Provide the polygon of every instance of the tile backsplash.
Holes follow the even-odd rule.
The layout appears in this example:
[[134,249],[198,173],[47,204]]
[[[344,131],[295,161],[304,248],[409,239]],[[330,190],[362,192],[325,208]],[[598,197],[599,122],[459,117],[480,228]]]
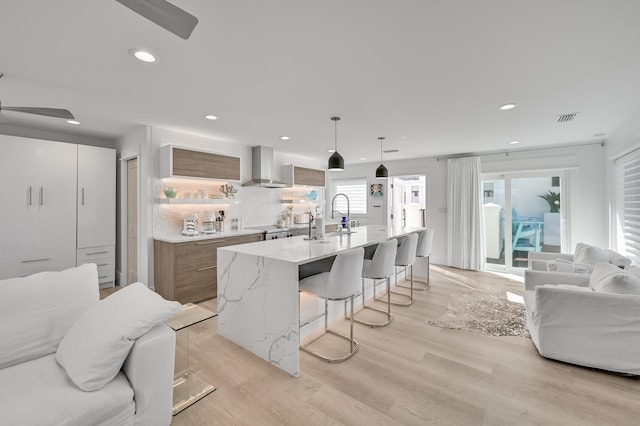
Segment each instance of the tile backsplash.
[[[244,227],[276,224],[281,213],[288,206],[280,201],[289,195],[290,189],[267,188],[257,187],[243,187],[239,184],[233,186],[238,190],[233,199],[229,199],[229,204],[224,200],[214,204],[170,204],[154,203],[153,220],[154,236],[180,234],[182,227],[182,215],[192,213],[197,213],[199,217],[199,222],[202,222],[205,212],[210,211],[217,212],[221,210],[225,210],[225,230],[231,230],[232,225],[237,224],[231,219],[242,217],[241,221]],[[175,179],[170,181],[157,179],[155,185],[156,198],[161,199],[166,198],[164,194],[164,188],[173,187],[177,192],[176,199],[182,199],[185,193],[193,193],[193,198],[197,198],[200,190],[207,194],[221,194],[219,188],[224,182],[217,183],[202,181],[180,180]],[[309,210],[309,206],[294,206],[293,213],[302,213]]]

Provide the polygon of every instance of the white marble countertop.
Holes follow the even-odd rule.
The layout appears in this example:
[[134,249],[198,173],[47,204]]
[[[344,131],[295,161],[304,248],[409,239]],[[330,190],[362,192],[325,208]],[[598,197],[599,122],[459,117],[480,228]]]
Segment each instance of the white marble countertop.
[[224,247],[219,249],[294,263],[299,265],[334,255],[344,250],[357,247],[362,247],[379,243],[388,239],[419,231],[425,228],[415,227],[395,229],[381,225],[369,225],[353,228],[353,233],[349,235],[345,234],[341,236],[331,233],[327,234],[324,240],[306,240],[301,236]]
[[237,231],[232,231],[218,232],[211,234],[200,233],[196,236],[186,236],[178,234],[164,235],[157,235],[153,237],[156,240],[171,243],[180,243],[196,241],[225,238],[242,236],[245,235],[263,234],[263,231],[248,229]]

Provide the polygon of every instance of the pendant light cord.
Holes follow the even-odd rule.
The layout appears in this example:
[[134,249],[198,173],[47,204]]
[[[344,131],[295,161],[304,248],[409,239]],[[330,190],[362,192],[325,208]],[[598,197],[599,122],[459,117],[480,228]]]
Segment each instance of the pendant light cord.
[[384,141],[385,137],[378,137],[378,138],[380,141],[380,149],[381,165],[383,161],[383,139]]

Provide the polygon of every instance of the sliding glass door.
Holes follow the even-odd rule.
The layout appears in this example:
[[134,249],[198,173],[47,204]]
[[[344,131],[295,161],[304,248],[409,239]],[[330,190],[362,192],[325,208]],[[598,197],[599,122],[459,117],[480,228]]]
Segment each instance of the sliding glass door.
[[561,191],[564,181],[564,173],[560,172],[548,173],[484,175],[482,184],[484,241],[486,261],[485,265],[486,269],[492,269],[516,271],[527,266],[528,252],[560,252],[562,248],[562,235],[565,225],[561,219],[561,197],[566,200],[565,191]]

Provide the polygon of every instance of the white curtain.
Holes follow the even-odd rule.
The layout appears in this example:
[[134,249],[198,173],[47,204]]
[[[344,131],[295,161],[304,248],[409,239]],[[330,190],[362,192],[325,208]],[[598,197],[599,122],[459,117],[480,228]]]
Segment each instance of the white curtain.
[[462,269],[481,270],[483,255],[481,220],[480,156],[448,159],[447,194],[447,226],[448,230],[447,261],[449,266]]

